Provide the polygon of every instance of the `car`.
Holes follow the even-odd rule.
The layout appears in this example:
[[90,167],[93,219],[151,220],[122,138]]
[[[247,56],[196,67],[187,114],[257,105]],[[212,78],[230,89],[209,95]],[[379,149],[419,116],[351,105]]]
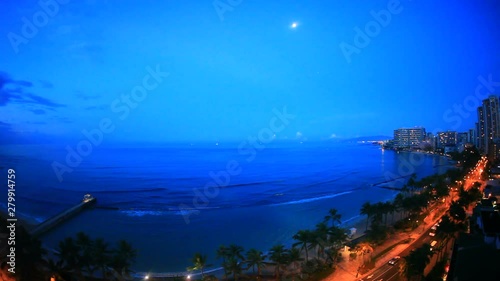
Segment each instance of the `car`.
[[429,234],[432,238],[433,237],[436,235],[434,232],[429,232]]
[[396,256],[394,257],[390,260],[389,261],[388,263],[391,265],[395,265],[400,259],[400,256]]
[[434,247],[436,246],[437,242],[435,239],[433,242],[432,240],[432,243],[430,245],[430,251],[433,251]]
[[434,225],[430,228],[433,230],[437,230],[437,225]]

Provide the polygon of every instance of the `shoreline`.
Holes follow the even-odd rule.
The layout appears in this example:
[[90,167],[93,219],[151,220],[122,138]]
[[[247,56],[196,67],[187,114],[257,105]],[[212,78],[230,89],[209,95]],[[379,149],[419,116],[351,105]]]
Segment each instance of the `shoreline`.
[[[352,236],[351,240],[357,239],[365,234],[366,226],[366,221],[367,219],[365,215],[360,215],[360,210],[361,205],[358,206],[351,204],[348,210],[349,216],[346,220],[342,222],[339,226],[345,229],[348,234],[350,234],[350,228],[356,228],[356,233]],[[34,219],[23,215],[17,212],[16,216],[19,221],[18,225],[22,224],[27,230],[31,229],[41,222]],[[392,200],[396,193],[392,193],[385,198],[380,197],[378,201],[373,197],[365,197],[371,195],[362,195],[365,193],[363,191],[358,198],[364,198],[367,202],[374,198],[375,202],[381,202],[389,200]],[[284,235],[281,237],[284,238],[282,242],[285,246],[289,247],[295,242],[292,237],[293,234],[287,237]],[[319,216],[311,217],[311,221],[319,222],[323,220],[323,216]],[[372,188],[377,186],[372,185],[368,185],[367,189],[375,190]],[[430,169],[434,170],[434,174],[438,172],[434,167],[429,166],[429,170]],[[55,230],[56,233],[60,233],[62,234],[57,236],[63,236],[64,232],[61,233],[59,230]],[[0,213],[5,217],[6,213],[1,209]],[[343,202],[341,205],[329,205],[332,207],[343,206]],[[357,176],[348,176],[354,179],[350,181],[354,181]],[[429,154],[426,156],[439,156],[444,157],[440,155],[435,155]],[[378,191],[375,191],[369,194],[375,193],[379,194]],[[280,220],[287,222],[289,219],[284,220],[281,218]],[[199,251],[204,249],[202,248],[197,248]],[[213,252],[207,253],[213,256]],[[310,229],[315,227],[313,226],[307,228]],[[289,223],[290,224],[294,223],[291,220]],[[423,153],[421,152],[412,152],[415,153]],[[135,241],[132,238],[131,242]],[[396,185],[393,182],[392,185]],[[328,208],[324,210],[326,212]],[[153,217],[152,220],[156,220]],[[306,229],[303,226],[302,229]],[[229,239],[227,242],[231,242]],[[216,260],[213,260],[215,264]],[[44,241],[43,237],[41,240]],[[146,218],[146,223],[148,220]],[[448,168],[452,168],[451,166]]]

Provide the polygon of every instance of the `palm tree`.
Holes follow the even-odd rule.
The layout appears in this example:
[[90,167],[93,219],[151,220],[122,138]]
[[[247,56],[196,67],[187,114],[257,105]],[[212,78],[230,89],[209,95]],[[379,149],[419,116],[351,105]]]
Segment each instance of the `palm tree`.
[[329,234],[328,238],[328,242],[330,246],[336,249],[338,249],[342,247],[347,238],[346,230],[342,228],[336,226],[334,227],[329,228],[328,233]]
[[321,222],[316,225],[316,229],[314,231],[314,240],[311,244],[311,247],[316,247],[317,251],[317,256],[319,257],[323,255],[325,247],[327,246],[328,237],[329,229],[325,222]]
[[[230,257],[229,249],[226,246],[222,245],[221,244],[217,250],[216,255],[217,258],[222,259],[222,264],[224,264],[226,263],[226,259]],[[224,272],[224,276],[226,279],[227,275],[226,268],[224,267],[223,266]]]
[[293,266],[292,270],[293,270],[292,276],[292,280],[296,279],[294,278],[297,272],[297,269],[300,269],[299,262],[303,261],[304,260],[301,256],[301,252],[300,249],[293,247],[289,250],[288,255],[288,262]]
[[402,214],[403,216],[402,212],[401,214],[402,208],[404,197],[403,193],[398,193],[395,197],[393,202],[394,208],[395,211],[400,213],[399,219],[402,219]]
[[423,277],[424,271],[425,268],[430,261],[430,256],[433,254],[430,250],[430,244],[425,244],[418,248],[407,256],[404,257],[404,261],[401,266],[402,271],[409,281],[413,276]]
[[275,268],[276,279],[279,280],[280,278],[280,267],[286,263],[287,257],[287,252],[283,244],[277,244],[270,249],[270,260],[274,262]]
[[[39,280],[44,278],[44,274],[40,270],[45,262],[43,258],[47,251],[43,248],[39,239],[34,237],[28,233],[24,227],[22,226],[16,229],[16,251],[16,274],[17,280]],[[8,244],[2,244],[6,246]]]
[[207,259],[206,255],[202,255],[201,253],[195,253],[192,260],[193,266],[187,268],[188,271],[201,270],[202,280],[204,276],[204,270],[206,266],[207,268]]
[[224,266],[229,274],[233,274],[233,279],[236,281],[238,280],[238,276],[242,273],[242,267],[240,262],[236,257],[232,256],[233,257],[228,258]]
[[415,207],[415,197],[413,196],[409,196],[411,197],[406,197],[403,199],[401,207],[405,215],[405,217],[411,216]]
[[383,217],[385,213],[384,204],[385,203],[379,202],[375,203],[377,204],[373,204],[371,208],[372,210],[371,226],[373,226],[374,223],[382,223]]
[[48,273],[47,271],[48,276],[46,278],[48,281],[51,277],[55,277],[56,279],[57,280],[64,281],[66,280],[62,277],[61,273],[64,272],[63,267],[63,261],[59,259],[58,261],[54,261],[53,259],[49,259],[46,264],[47,269]]
[[453,222],[449,216],[445,215],[446,216],[443,216],[441,221],[437,229],[437,232],[443,235],[444,240],[443,238],[442,245],[447,245],[449,240],[453,238],[456,232],[462,230],[463,226],[463,224]]
[[391,201],[388,201],[385,203],[387,212],[391,214],[391,224],[395,223],[394,222],[394,212],[396,211],[396,207],[395,203]]
[[254,249],[250,249],[247,253],[246,262],[249,268],[253,268],[252,269],[253,274],[255,274],[255,267],[257,267],[257,277],[260,278],[261,274],[261,269],[265,264],[265,260],[266,256],[261,251]]
[[402,188],[400,189],[402,194],[403,194],[404,197],[408,196],[410,191],[407,184],[404,184]]
[[464,207],[457,202],[458,201],[453,201],[449,208],[449,213],[451,218],[453,218],[453,220],[461,222],[465,221],[466,217],[466,213]]
[[314,237],[313,233],[309,230],[299,230],[293,237],[293,239],[297,241],[297,242],[293,244],[294,247],[298,245],[300,245],[301,250],[305,250],[306,260],[307,262],[308,260],[308,248]]
[[376,209],[379,216],[384,218],[384,224],[387,225],[387,216],[389,212],[389,211],[388,207],[387,202],[379,202],[374,206],[376,206],[375,209]]
[[79,248],[72,237],[68,237],[61,241],[60,241],[56,250],[57,252],[56,254],[62,262],[63,267],[64,271],[69,272],[81,277],[82,276],[81,272],[80,263]]
[[413,191],[415,190],[417,186],[415,185],[417,185],[416,178],[416,173],[412,173],[408,180],[407,185],[408,186],[411,188],[409,189]]
[[395,208],[393,202],[389,201],[385,201],[387,202],[382,203],[382,205],[385,217],[385,224],[387,227],[388,214],[391,214],[393,219],[393,215]]
[[360,243],[356,245],[356,250],[359,252],[361,252],[361,256],[363,257],[363,263],[365,260],[365,255],[370,254],[368,253],[373,253],[373,249],[374,250],[371,244],[367,242],[360,242]]
[[95,270],[95,269],[92,264],[93,254],[92,256],[93,246],[93,242],[91,238],[86,234],[83,232],[78,232],[76,235],[75,245],[79,248],[79,254],[81,258],[79,262],[81,266],[86,268],[87,273],[91,275],[92,277]]
[[365,215],[367,216],[366,225],[365,231],[369,230],[368,229],[369,218],[373,215],[373,208],[370,202],[366,202],[361,206],[360,213],[361,215]]
[[93,253],[95,266],[99,268],[101,270],[102,276],[105,280],[107,278],[108,266],[110,265],[111,261],[111,251],[109,248],[109,244],[102,239],[98,238],[94,240],[94,242]]
[[118,274],[122,277],[129,277],[131,270],[130,268],[135,260],[137,256],[137,250],[134,249],[131,244],[124,240],[118,241],[118,247],[114,253],[113,260],[113,267]]
[[228,252],[230,257],[233,257],[240,260],[244,260],[243,251],[244,251],[243,247],[234,244],[230,244],[228,248]]
[[329,211],[327,216],[325,216],[324,221],[325,223],[331,220],[332,222],[332,226],[334,226],[341,223],[341,214],[339,214],[337,210],[333,208],[332,207]]

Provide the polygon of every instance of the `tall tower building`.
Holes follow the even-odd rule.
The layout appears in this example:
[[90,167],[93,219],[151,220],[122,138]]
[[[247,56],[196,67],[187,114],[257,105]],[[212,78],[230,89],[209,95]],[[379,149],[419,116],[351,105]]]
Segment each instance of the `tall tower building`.
[[493,142],[496,138],[497,140],[500,136],[500,113],[499,111],[500,107],[499,100],[498,96],[493,96],[493,95],[482,101],[482,107],[478,107],[478,134],[479,148],[484,152],[488,153],[489,147]]
[[485,125],[484,115],[484,111],[482,106],[481,106],[479,107],[478,108],[478,121],[476,124],[476,132],[477,132],[476,136],[477,140],[476,139],[477,146],[480,151],[484,151],[485,149],[485,144],[484,142],[486,133],[485,132],[485,128],[484,123]]
[[[477,133],[476,129],[469,129],[468,140],[468,142],[472,144],[477,147],[478,146],[477,143]],[[477,121],[476,123],[476,128],[477,126]]]

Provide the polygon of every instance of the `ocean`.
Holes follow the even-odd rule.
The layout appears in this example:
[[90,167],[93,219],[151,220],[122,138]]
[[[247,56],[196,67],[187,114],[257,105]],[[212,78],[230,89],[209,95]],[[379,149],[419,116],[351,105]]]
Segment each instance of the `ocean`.
[[[300,229],[312,228],[324,218],[330,208],[336,208],[342,216],[343,226],[349,226],[361,219],[359,208],[365,202],[378,202],[392,199],[398,192],[380,187],[401,187],[411,173],[416,173],[418,178],[445,171],[450,164],[447,158],[435,155],[390,151],[373,144],[329,142],[324,143],[269,144],[255,147],[253,151],[239,149],[237,144],[129,146],[97,146],[77,164],[67,165],[65,145],[5,145],[0,147],[0,173],[7,177],[7,169],[16,169],[16,209],[18,217],[34,222],[40,222],[78,203],[87,192],[98,198],[95,208],[83,212],[42,237],[43,244],[49,247],[56,247],[57,242],[82,230],[94,238],[101,237],[112,244],[121,239],[129,241],[138,251],[138,258],[132,269],[142,272],[172,272],[185,271],[194,253],[199,252],[208,256],[210,265],[219,266],[214,254],[219,245],[238,244],[247,249],[255,248],[265,252],[277,243],[292,244],[292,236]],[[65,172],[59,180],[52,166],[56,162],[71,169]],[[2,200],[1,205],[6,210],[6,200]]]

